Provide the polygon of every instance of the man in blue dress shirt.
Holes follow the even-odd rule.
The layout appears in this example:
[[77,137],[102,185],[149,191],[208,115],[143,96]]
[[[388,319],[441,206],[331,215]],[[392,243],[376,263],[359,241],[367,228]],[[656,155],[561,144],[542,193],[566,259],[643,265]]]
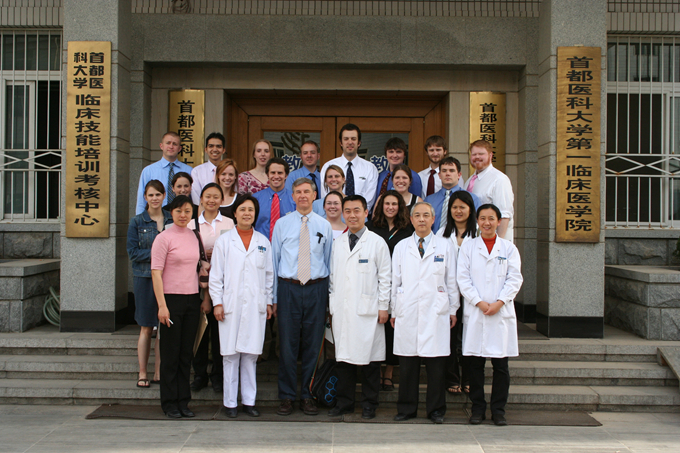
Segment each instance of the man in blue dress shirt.
[[293,197],[297,210],[282,219],[275,225],[272,243],[272,254],[275,275],[274,286],[274,312],[278,317],[280,352],[278,383],[280,405],[277,414],[290,416],[297,393],[297,359],[300,352],[302,373],[300,409],[307,415],[318,415],[318,409],[309,389],[323,335],[327,303],[331,248],[333,240],[331,224],[312,211],[312,202],[317,197],[312,181],[306,178],[300,178],[293,183]]
[[[444,227],[446,222],[446,211],[448,208],[450,194],[459,190],[465,190],[458,184],[461,177],[461,163],[454,157],[448,156],[440,161],[439,168],[439,174],[442,185],[442,189],[427,197],[425,201],[431,204],[435,211],[435,221],[432,227],[432,231],[435,232]],[[480,205],[480,199],[475,195],[471,193],[476,210]],[[474,212],[469,215],[476,215]]]
[[164,134],[159,146],[162,152],[162,158],[158,161],[145,167],[141,173],[138,187],[136,209],[136,215],[140,214],[145,210],[146,204],[144,197],[144,190],[147,183],[152,180],[158,180],[164,185],[166,192],[166,196],[163,203],[163,207],[175,198],[171,186],[171,182],[175,174],[181,172],[185,172],[191,175],[192,167],[182,162],[178,161],[178,156],[182,148],[181,147],[179,135],[175,132],[169,131]]
[[286,179],[289,172],[289,168],[287,162],[280,158],[271,158],[264,167],[269,180],[269,187],[258,192],[253,195],[259,201],[260,211],[254,229],[264,235],[271,240],[273,231],[273,227],[278,221],[291,212],[295,210],[295,204],[293,203],[292,194],[285,187]]
[[[386,191],[393,189],[392,176],[395,168],[405,162],[407,153],[407,145],[401,138],[393,137],[386,142],[384,148],[385,155],[388,161],[388,168],[380,173],[378,177],[375,200]],[[418,173],[411,169],[412,182],[408,192],[420,197],[422,190],[422,183]]]
[[302,165],[302,167],[291,172],[286,180],[285,188],[292,194],[292,185],[298,178],[305,177],[313,181],[317,187],[317,198],[319,197],[319,193],[318,189],[320,182],[318,167],[320,152],[319,146],[315,141],[307,140],[302,145],[300,148],[300,154]]

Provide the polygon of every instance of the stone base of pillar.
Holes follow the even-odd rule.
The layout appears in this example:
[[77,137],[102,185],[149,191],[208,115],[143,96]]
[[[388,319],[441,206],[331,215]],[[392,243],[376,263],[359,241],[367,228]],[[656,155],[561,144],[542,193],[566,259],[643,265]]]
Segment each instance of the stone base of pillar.
[[598,317],[555,316],[555,317],[548,316],[541,313],[536,313],[536,317],[537,331],[545,335],[550,338],[604,338],[604,317]]

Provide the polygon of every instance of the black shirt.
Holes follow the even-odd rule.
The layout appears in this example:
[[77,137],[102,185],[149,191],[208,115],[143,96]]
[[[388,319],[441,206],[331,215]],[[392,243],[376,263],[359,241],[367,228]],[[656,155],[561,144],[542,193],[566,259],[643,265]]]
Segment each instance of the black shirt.
[[394,248],[400,241],[411,236],[414,232],[414,229],[412,225],[402,229],[398,230],[395,228],[389,231],[387,227],[380,227],[374,226],[371,219],[367,224],[368,229],[382,237],[388,245],[390,256],[392,256]]

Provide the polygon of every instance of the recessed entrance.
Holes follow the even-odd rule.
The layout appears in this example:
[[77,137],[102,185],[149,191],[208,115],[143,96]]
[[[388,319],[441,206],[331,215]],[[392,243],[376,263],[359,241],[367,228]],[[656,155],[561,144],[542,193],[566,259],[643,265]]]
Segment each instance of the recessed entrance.
[[358,154],[374,163],[380,169],[385,163],[382,157],[384,144],[388,138],[395,136],[402,138],[409,146],[408,164],[416,170],[424,168],[428,163],[423,148],[424,139],[432,135],[440,135],[446,138],[445,123],[444,94],[408,95],[393,96],[347,95],[340,92],[328,95],[279,95],[273,91],[254,94],[230,94],[228,103],[227,148],[228,155],[235,159],[241,171],[253,167],[250,152],[252,143],[261,138],[269,139],[274,146],[275,154],[287,160],[292,170],[299,167],[299,147],[306,140],[314,140],[320,144],[322,163],[342,154],[336,134],[345,123],[354,123],[362,130],[362,145]]

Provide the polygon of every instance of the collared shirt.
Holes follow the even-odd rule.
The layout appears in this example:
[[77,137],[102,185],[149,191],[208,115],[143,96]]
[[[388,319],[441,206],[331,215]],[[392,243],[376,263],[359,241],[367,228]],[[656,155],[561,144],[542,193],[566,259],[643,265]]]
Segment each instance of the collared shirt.
[[[427,250],[428,246],[432,239],[434,235],[433,233],[429,233],[424,239],[423,246],[423,250]],[[416,244],[417,247],[421,238],[419,237],[417,233],[413,233],[413,238]]]
[[357,232],[355,233],[353,233],[347,228],[348,236],[351,236],[353,234],[357,237],[357,243],[367,229],[367,227],[365,226]]
[[[232,219],[223,216],[218,212],[215,218],[209,223],[204,216],[205,211],[200,214],[198,220],[199,230],[204,247],[205,250],[212,250],[218,237],[223,233],[235,227]],[[192,220],[188,226],[191,229],[196,229],[195,224],[195,220]]]
[[292,185],[297,179],[305,177],[313,181],[317,186],[317,195],[320,189],[320,173],[317,169],[313,173],[316,178],[316,182],[309,176],[311,172],[310,172],[304,166],[300,168],[291,172],[288,176],[286,180],[285,186],[292,195],[293,191]]
[[[408,191],[410,193],[417,196],[421,196],[422,191],[422,186],[421,179],[418,173],[411,169],[411,177],[412,181]],[[384,180],[387,175],[390,171],[390,178],[387,184],[386,190],[392,190],[393,186],[392,171],[388,169],[379,173],[378,178],[375,197],[376,201],[380,194],[380,191]]]
[[[371,211],[375,200],[375,191],[378,178],[378,172],[376,167],[371,163],[357,156],[351,161],[352,165],[352,170],[354,177],[355,194],[363,196],[367,202],[369,212]],[[343,155],[326,163],[321,170],[321,182],[325,177],[325,172],[330,165],[336,165],[343,169],[346,178],[348,168],[349,160]],[[321,191],[320,198],[324,198],[327,192],[321,183]]]
[[[505,218],[509,219],[508,227],[504,239],[513,241],[514,194],[510,180],[504,173],[497,169],[492,164],[480,172],[475,172],[477,179],[473,187],[473,195],[477,196],[481,204],[493,203],[501,211],[501,218]],[[465,188],[469,185],[472,175],[466,183]]]
[[[144,192],[146,184],[150,181],[155,179],[160,181],[166,189],[166,196],[162,205],[167,205],[168,183],[168,177],[171,163],[163,157],[158,161],[149,165],[143,169],[140,177],[137,196],[136,214],[140,214],[145,210],[146,204],[144,197]],[[192,167],[178,160],[174,162],[174,174],[181,172],[185,172],[191,175]]]
[[211,182],[215,182],[215,177],[216,167],[212,162],[208,161],[194,168],[191,173],[193,181],[192,186],[192,199],[195,205],[199,205],[201,192],[204,186]]
[[[441,220],[442,208],[446,195],[446,189],[442,188],[440,191],[436,192],[428,197],[424,200],[432,205],[435,211],[435,222],[432,228],[435,233],[439,228]],[[471,194],[475,207],[475,211],[481,204],[479,198],[475,194]],[[459,184],[450,189],[451,193],[464,189],[459,185]],[[475,213],[470,213],[470,215],[475,215]]]
[[[428,166],[427,168],[418,173],[422,184],[422,192],[420,196],[424,200],[427,196],[427,190],[429,179],[431,167]],[[435,185],[434,189],[434,193],[437,193],[442,187],[442,183],[439,174],[439,168],[438,165],[435,169],[434,181]]]
[[[274,283],[274,303],[277,304],[277,291],[278,277],[298,280],[297,274],[300,230],[302,222],[302,214],[296,210],[282,218],[276,223],[272,239],[272,252],[275,276]],[[312,280],[329,276],[331,249],[333,241],[333,235],[330,223],[313,212],[307,214],[308,219],[307,223],[309,234],[311,260],[310,264]]]
[[257,221],[254,229],[269,239],[270,236],[271,205],[274,194],[277,193],[279,198],[280,217],[277,223],[287,215],[296,209],[295,204],[292,199],[291,193],[284,187],[281,191],[276,192],[269,187],[252,195],[259,201],[259,213]]

